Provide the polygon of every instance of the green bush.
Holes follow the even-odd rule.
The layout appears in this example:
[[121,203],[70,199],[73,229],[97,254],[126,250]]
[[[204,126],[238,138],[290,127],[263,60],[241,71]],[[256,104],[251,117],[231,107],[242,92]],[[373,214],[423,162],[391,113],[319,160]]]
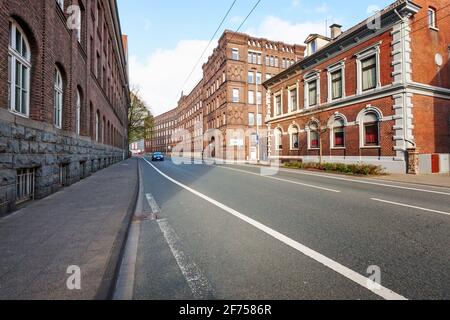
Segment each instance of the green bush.
[[369,175],[380,175],[384,174],[383,168],[379,166],[364,164],[351,164],[349,165],[341,163],[307,163],[296,161],[285,162],[284,167],[288,168],[310,170],[316,170],[328,172],[335,172],[347,174],[360,175],[368,176]]

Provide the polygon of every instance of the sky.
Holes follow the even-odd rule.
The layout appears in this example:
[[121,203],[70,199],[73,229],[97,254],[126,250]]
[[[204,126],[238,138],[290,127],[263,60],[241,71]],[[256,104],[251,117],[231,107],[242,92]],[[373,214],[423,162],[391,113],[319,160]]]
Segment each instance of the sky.
[[[155,116],[175,107],[183,91],[187,95],[202,77],[202,65],[217,45],[217,41],[226,28],[235,32],[258,0],[237,0],[235,4],[217,35],[208,47],[209,42],[234,0],[117,0],[123,33],[129,35],[129,66],[131,87],[138,89],[141,96]],[[344,31],[371,15],[374,9],[386,7],[395,0],[262,0],[256,9],[239,31],[258,37],[262,37],[291,44],[302,44],[310,33],[330,34],[326,27],[334,23],[342,24]],[[194,68],[206,47],[208,49],[199,64]]]

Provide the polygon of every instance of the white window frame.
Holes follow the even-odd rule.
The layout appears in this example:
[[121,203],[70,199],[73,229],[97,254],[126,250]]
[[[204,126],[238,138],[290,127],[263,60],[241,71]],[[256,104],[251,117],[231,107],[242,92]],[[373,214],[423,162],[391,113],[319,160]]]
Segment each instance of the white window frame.
[[[289,130],[290,146],[290,150],[293,151],[298,151],[300,148],[300,130],[298,125],[294,124],[290,126]],[[298,147],[294,147],[293,138],[294,134],[297,134],[298,142],[297,140]]]
[[[235,87],[232,91],[232,102],[235,103],[240,103],[240,89],[236,88]],[[237,92],[237,96],[236,94]]]
[[[335,114],[332,118],[330,122],[330,141],[331,149],[339,150],[340,149],[346,149],[346,129],[348,125],[348,123],[346,117],[341,114]],[[336,121],[342,121],[342,126],[340,126],[344,128],[344,145],[342,146],[336,146],[335,143],[335,128],[337,128],[335,125]]]
[[[316,71],[315,71],[308,74],[304,77],[304,103],[305,109],[314,108],[320,106],[320,72]],[[312,105],[310,105],[309,96],[309,84],[315,81],[316,83],[316,104]]]
[[[321,131],[320,125],[318,122],[314,121],[310,123],[309,123],[306,129],[307,134],[307,138],[308,150],[320,150],[321,144],[320,129]],[[313,132],[316,131],[318,136],[318,147],[314,147],[313,149],[311,142],[311,132]],[[317,127],[317,131],[315,130],[311,130],[311,126],[315,124]]]
[[[435,30],[439,30],[437,26],[437,20],[436,9],[429,7],[427,12],[428,22],[429,28]],[[429,20],[432,19],[432,21]]]
[[56,66],[55,70],[54,89],[54,126],[57,128],[61,129],[62,127],[63,104],[63,97],[64,85],[62,75],[59,69]]
[[[359,134],[360,148],[363,149],[371,149],[369,148],[379,149],[381,146],[381,122],[382,124],[384,118],[382,112],[377,108],[373,106],[369,105],[359,113],[357,117],[357,123],[359,126]],[[365,134],[365,116],[370,113],[372,113],[376,115],[378,119],[378,145],[366,145]]]
[[[345,60],[342,61],[332,66],[331,66],[327,69],[328,87],[328,102],[338,101],[343,99],[346,98],[346,94],[345,67]],[[342,78],[342,94],[340,98],[333,98],[332,81],[332,74],[336,72],[341,70]]]
[[[255,126],[256,121],[255,118],[255,114],[251,112],[249,112],[248,115],[248,125],[251,126]],[[252,121],[249,120],[253,119],[252,120]]]
[[251,105],[255,104],[255,92],[252,90],[248,90],[248,104],[253,104]]
[[248,84],[255,84],[255,73],[252,71],[248,71],[248,75],[247,80]]
[[[371,47],[365,49],[359,53],[356,54],[357,72],[357,94],[361,94],[369,92],[372,92],[381,88],[381,82],[380,59],[380,46],[382,42],[378,42],[378,43]],[[376,86],[375,88],[363,91],[362,88],[362,61],[375,56],[376,60]]]
[[[289,113],[291,113],[295,112],[299,110],[299,87],[298,82],[297,84],[288,88],[288,103]],[[292,91],[293,91],[296,90],[296,105],[297,105],[295,109],[293,109],[293,106],[291,96]]]
[[[8,57],[8,70],[10,78],[9,94],[10,96],[10,104],[9,108],[11,112],[17,115],[29,118],[30,108],[30,90],[31,86],[30,82],[31,78],[31,54],[29,42],[23,30],[14,20],[10,20],[9,40]],[[16,108],[16,65],[17,63],[21,65],[20,71],[23,72],[24,68],[27,72],[27,76],[25,77],[26,83],[25,85],[21,82],[19,89],[21,90],[21,105],[19,106],[20,112]],[[16,41],[17,33],[20,33],[22,41],[21,46],[25,45],[26,53],[25,57],[21,54],[24,52],[18,52],[16,49],[17,46]],[[22,97],[22,93],[25,93],[25,106]]]
[[[240,57],[239,50],[238,48],[232,48],[232,60],[239,61]],[[235,58],[235,54],[237,54],[236,56]]]
[[[277,116],[282,116],[283,114],[283,91],[280,91],[274,95],[274,103],[273,101],[274,109],[274,115]],[[280,113],[278,113],[277,98],[280,98]]]
[[281,151],[284,149],[279,147],[282,146],[283,148],[283,132],[281,128],[279,127],[277,127],[276,129],[275,127],[274,134],[275,150],[277,151]]

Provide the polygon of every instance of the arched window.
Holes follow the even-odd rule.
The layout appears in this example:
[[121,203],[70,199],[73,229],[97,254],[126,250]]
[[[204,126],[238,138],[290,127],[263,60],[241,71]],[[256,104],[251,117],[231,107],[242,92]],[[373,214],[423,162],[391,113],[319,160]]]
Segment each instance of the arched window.
[[29,116],[30,82],[31,56],[29,44],[23,31],[14,21],[10,21],[9,26],[9,39],[8,62],[8,104],[12,112],[25,116]]
[[98,142],[100,141],[100,115],[99,111],[96,112],[95,123],[95,141]]
[[293,150],[298,150],[299,148],[299,130],[297,126],[296,125],[292,125],[289,130],[290,140],[290,149]]
[[373,112],[369,112],[365,114],[364,119],[363,135],[364,137],[364,146],[379,146],[379,141],[380,137],[379,132],[379,126],[380,120],[377,114]]
[[79,89],[77,89],[76,104],[76,134],[79,135],[80,135],[81,129],[81,94]]
[[62,119],[63,97],[63,81],[61,73],[58,68],[55,69],[54,82],[54,125],[58,128],[62,128]]
[[280,128],[278,128],[274,130],[275,145],[275,149],[277,150],[281,150],[283,149],[282,140],[282,134],[283,134]]
[[308,148],[311,149],[319,149],[320,147],[320,143],[319,124],[316,122],[311,122],[308,127]]
[[332,144],[334,148],[344,148],[345,146],[345,121],[340,117],[336,117],[334,122],[333,124],[332,133],[332,137],[333,141]]

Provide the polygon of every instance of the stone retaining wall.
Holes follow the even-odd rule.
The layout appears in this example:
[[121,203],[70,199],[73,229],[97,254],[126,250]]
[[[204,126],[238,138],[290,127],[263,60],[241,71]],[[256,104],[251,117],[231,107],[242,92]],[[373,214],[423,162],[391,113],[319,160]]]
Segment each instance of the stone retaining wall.
[[68,165],[68,172],[65,186],[73,184],[95,172],[123,160],[125,155],[123,150],[109,146],[92,142],[89,138],[81,137],[52,128],[46,124],[29,126],[23,123],[36,123],[27,119],[19,120],[16,116],[14,123],[0,119],[0,216],[16,209],[17,169],[35,169],[35,199],[40,199],[54,193],[63,187],[60,183],[60,164]]

